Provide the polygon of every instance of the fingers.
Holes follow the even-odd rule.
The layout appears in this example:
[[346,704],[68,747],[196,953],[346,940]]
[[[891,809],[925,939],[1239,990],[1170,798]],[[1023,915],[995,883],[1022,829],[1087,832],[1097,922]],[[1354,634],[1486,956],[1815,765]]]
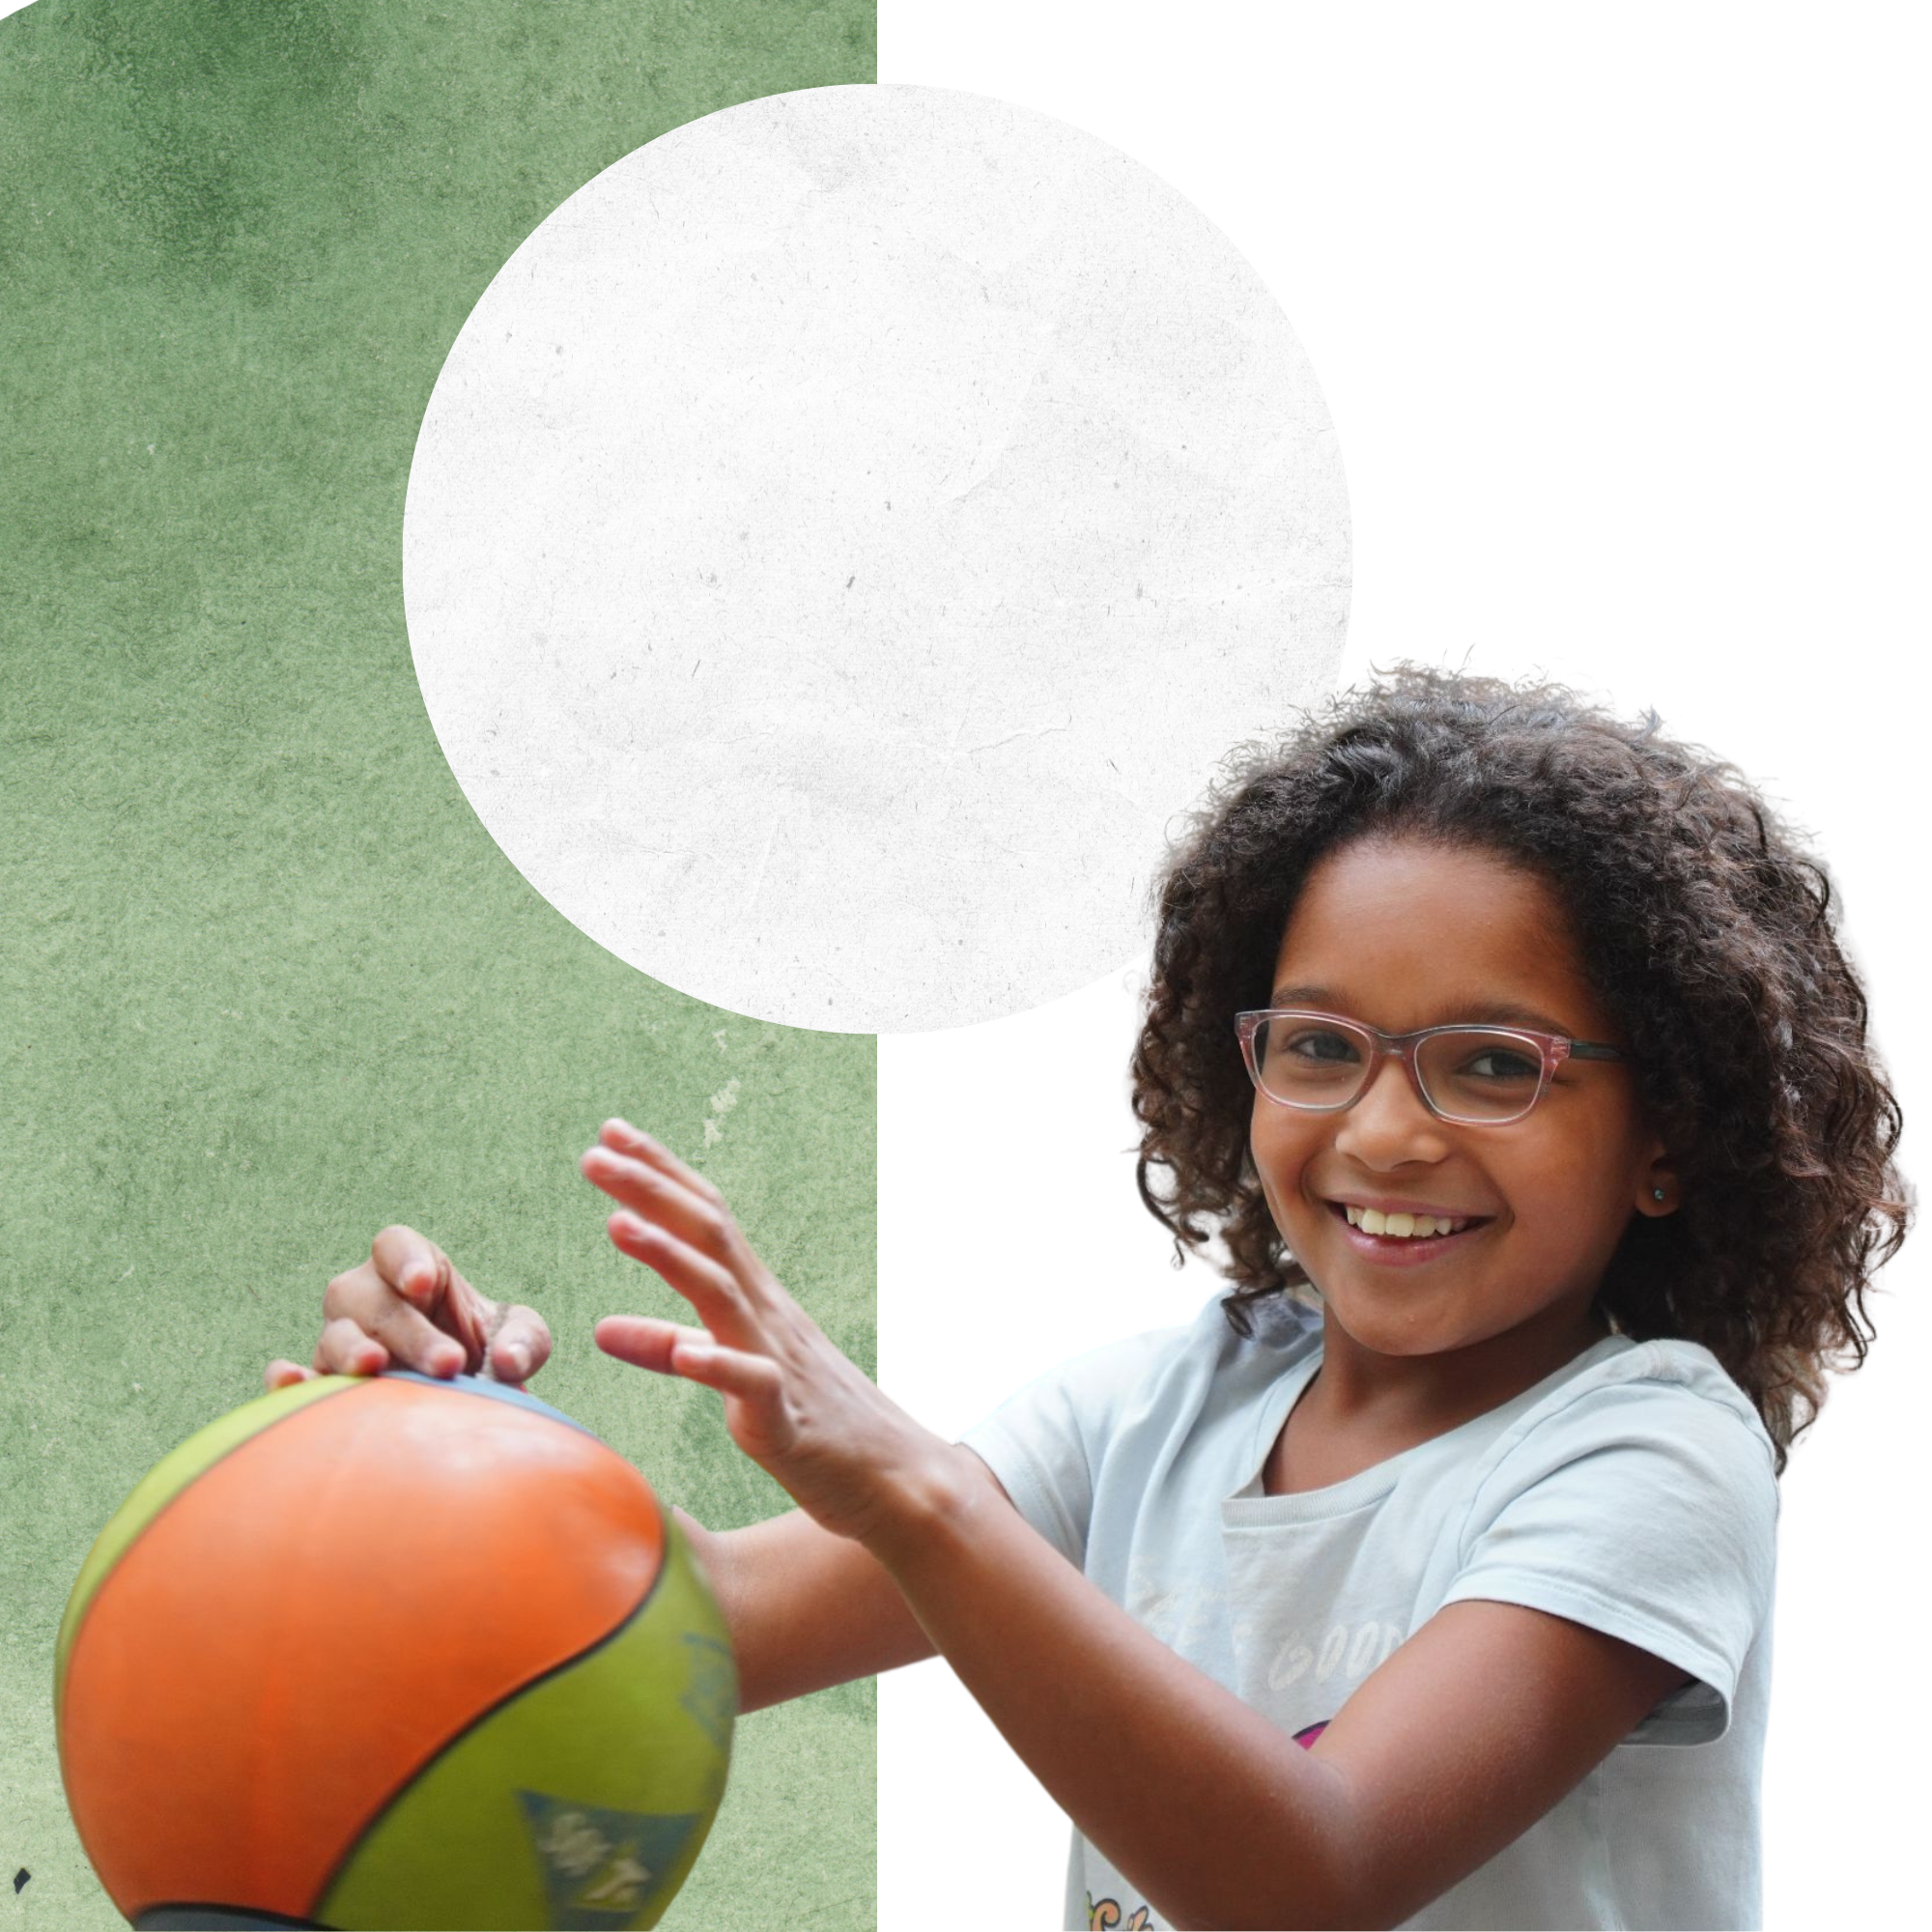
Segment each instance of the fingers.
[[372,1376],[387,1365],[387,1352],[349,1322],[327,1324],[309,1367],[285,1358],[274,1358],[264,1372],[264,1386],[271,1392],[324,1376],[334,1375]]
[[530,1378],[550,1357],[553,1340],[547,1324],[534,1310],[522,1304],[508,1307],[489,1345],[487,1363],[490,1374],[499,1381],[516,1385]]
[[643,1160],[617,1151],[600,1143],[582,1155],[579,1167],[587,1179],[625,1209],[659,1226],[721,1261],[728,1256],[735,1229],[722,1204],[704,1200],[674,1176]]
[[723,1208],[724,1198],[712,1181],[678,1159],[670,1151],[653,1137],[618,1117],[606,1122],[600,1130],[599,1143],[613,1151],[650,1164],[704,1202]]
[[[441,1378],[450,1378],[465,1370],[467,1360],[463,1348],[414,1316],[421,1329],[404,1323],[411,1310],[374,1318],[396,1346],[388,1347],[348,1316],[327,1321],[309,1368],[279,1357],[265,1370],[265,1385],[271,1390],[321,1375],[371,1377],[395,1364]],[[493,1363],[501,1380],[520,1383],[549,1357],[550,1337],[539,1321],[537,1337],[519,1330],[493,1345]]]
[[651,1268],[672,1289],[690,1302],[697,1319],[724,1347],[767,1350],[778,1337],[781,1325],[772,1319],[781,1291],[763,1277],[754,1258],[747,1253],[744,1264],[735,1267],[696,1249],[668,1231],[623,1209],[610,1217],[607,1226],[611,1242],[623,1253]]
[[774,1405],[782,1393],[783,1372],[772,1358],[721,1347],[709,1331],[650,1318],[617,1316],[601,1319],[594,1331],[598,1347],[616,1358],[660,1374],[673,1374],[758,1406]]
[[[450,1377],[484,1359],[486,1304],[453,1267],[444,1252],[425,1236],[404,1225],[391,1225],[374,1236],[370,1261],[329,1282],[323,1309],[331,1325],[326,1328],[315,1365],[326,1372],[374,1374],[392,1362],[439,1378]],[[338,1321],[353,1324],[347,1329],[333,1327]]]
[[607,1226],[611,1241],[624,1253],[653,1268],[703,1312],[703,1303],[733,1300],[740,1287],[739,1277],[728,1264],[699,1250],[664,1227],[624,1209],[609,1216]]
[[313,1365],[323,1373],[374,1374],[393,1362],[440,1378],[453,1376],[482,1354],[480,1339],[474,1358],[467,1345],[447,1334],[383,1277],[373,1264],[365,1264],[330,1281],[324,1297],[325,1325]]
[[671,1355],[678,1344],[695,1345],[709,1343],[712,1339],[706,1330],[648,1317],[613,1316],[599,1320],[593,1332],[597,1347],[615,1358],[655,1373],[673,1374]]
[[632,1124],[616,1119],[604,1123],[597,1145],[585,1152],[581,1164],[584,1177],[620,1205],[607,1224],[613,1245],[657,1272],[691,1302],[698,1319],[725,1348],[766,1350],[794,1325],[795,1305],[748,1245],[715,1186]]
[[412,1229],[396,1224],[382,1231],[372,1243],[371,1264],[384,1285],[458,1341],[469,1363],[481,1365],[489,1349],[491,1317],[495,1307],[462,1277],[439,1245]]
[[505,1383],[520,1384],[549,1360],[552,1337],[542,1318],[526,1305],[503,1306],[480,1295],[432,1239],[399,1223],[384,1229],[372,1240],[369,1260],[330,1280],[324,1297],[325,1323],[309,1368],[279,1358],[264,1372],[270,1390],[318,1375],[370,1376],[393,1366],[446,1379],[467,1370],[489,1374]]
[[[781,1368],[771,1356],[720,1348],[707,1337],[702,1343],[679,1342],[670,1352],[674,1373],[769,1413],[781,1402],[784,1376]],[[743,1441],[743,1431],[734,1428],[734,1434]]]

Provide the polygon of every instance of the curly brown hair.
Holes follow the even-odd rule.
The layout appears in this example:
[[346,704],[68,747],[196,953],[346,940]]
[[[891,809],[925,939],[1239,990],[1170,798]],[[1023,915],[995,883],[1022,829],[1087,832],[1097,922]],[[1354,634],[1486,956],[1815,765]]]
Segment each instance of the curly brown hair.
[[1783,1471],[1788,1446],[1823,1405],[1826,1371],[1859,1367],[1873,1334],[1864,1294],[1906,1233],[1909,1200],[1893,1161],[1900,1111],[1867,1039],[1865,995],[1834,931],[1830,881],[1732,766],[1661,734],[1656,714],[1626,724],[1565,689],[1401,666],[1370,687],[1337,697],[1279,742],[1236,752],[1156,883],[1157,932],[1144,1025],[1131,1065],[1142,1200],[1175,1236],[1175,1256],[1221,1237],[1229,1321],[1245,1335],[1258,1298],[1313,1288],[1271,1219],[1247,1150],[1252,1090],[1234,1036],[1234,1014],[1267,1004],[1276,951],[1305,879],[1321,858],[1362,837],[1406,833],[1478,845],[1536,870],[1567,905],[1594,987],[1639,1052],[1638,1092],[1682,1180],[1679,1212],[1632,1219],[1598,1291],[1598,1310],[1634,1340],[1677,1336],[1707,1347],[1758,1408]]

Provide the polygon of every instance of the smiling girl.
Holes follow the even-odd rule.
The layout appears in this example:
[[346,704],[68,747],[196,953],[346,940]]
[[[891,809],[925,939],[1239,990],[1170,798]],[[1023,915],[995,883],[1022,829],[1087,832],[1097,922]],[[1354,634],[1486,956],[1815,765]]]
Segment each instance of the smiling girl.
[[[1777,1476],[1833,1367],[1863,1359],[1867,1278],[1904,1234],[1895,1105],[1865,1042],[1863,995],[1832,931],[1825,881],[1728,767],[1559,692],[1409,669],[1343,700],[1230,775],[1167,869],[1134,1085],[1143,1197],[1183,1248],[1208,1246],[1234,1286],[1190,1326],[1106,1346],[1023,1392],[958,1445],[923,1431],[839,1355],[749,1249],[711,1184],[627,1122],[607,1122],[582,1171],[617,1204],[610,1237],[687,1298],[700,1326],[621,1315],[597,1325],[607,1352],[720,1390],[730,1434],[802,1506],[749,1531],[694,1535],[734,1634],[747,1709],[940,1651],[1074,1824],[1069,1925],[1749,1925],[1758,1919],[1758,1776],[1768,1700]],[[550,1350],[540,1319],[480,1297],[424,1236],[392,1228],[329,1290],[314,1371],[480,1367],[521,1380]]]

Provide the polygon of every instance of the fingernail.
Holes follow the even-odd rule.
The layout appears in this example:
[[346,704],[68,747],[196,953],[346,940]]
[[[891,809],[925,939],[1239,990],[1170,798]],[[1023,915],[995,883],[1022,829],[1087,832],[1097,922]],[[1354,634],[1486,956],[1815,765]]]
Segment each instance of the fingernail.
[[432,1373],[439,1376],[452,1376],[461,1371],[467,1359],[461,1349],[452,1344],[433,1350],[429,1358]]
[[507,1363],[516,1378],[523,1379],[529,1372],[529,1359],[528,1352],[522,1345],[512,1344],[505,1349],[504,1352]]

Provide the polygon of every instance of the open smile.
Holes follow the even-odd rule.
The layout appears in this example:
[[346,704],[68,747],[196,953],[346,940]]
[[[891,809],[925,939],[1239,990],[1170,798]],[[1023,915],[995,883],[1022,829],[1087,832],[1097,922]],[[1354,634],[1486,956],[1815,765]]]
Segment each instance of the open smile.
[[1493,1216],[1454,1215],[1432,1209],[1383,1209],[1332,1201],[1323,1204],[1339,1224],[1350,1248],[1365,1259],[1385,1265],[1415,1265],[1450,1252],[1492,1224]]

